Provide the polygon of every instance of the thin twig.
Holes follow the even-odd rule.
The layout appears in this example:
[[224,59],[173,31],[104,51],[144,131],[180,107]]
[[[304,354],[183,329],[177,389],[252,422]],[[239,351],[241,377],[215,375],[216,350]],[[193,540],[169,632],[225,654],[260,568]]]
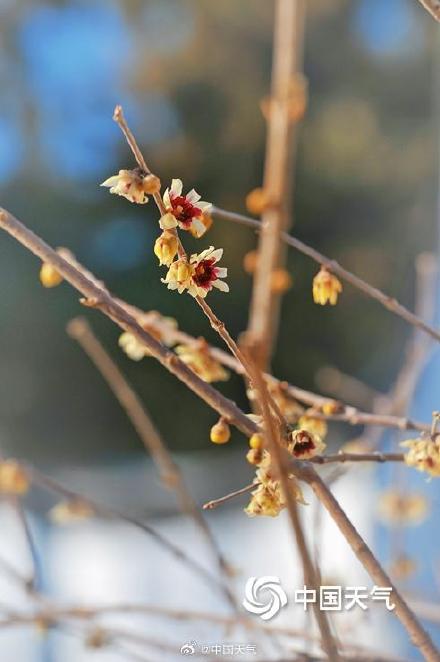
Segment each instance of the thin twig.
[[[374,462],[378,463],[393,462],[404,462],[404,453],[344,453],[342,452],[337,454],[324,456],[316,456],[307,461],[316,464],[344,463],[351,462]],[[203,509],[211,510],[241,495],[249,492],[257,487],[258,482],[254,482],[244,487],[230,493],[218,499],[212,500],[203,505]]]
[[147,523],[120,511],[100,504],[96,501],[70,488],[66,487],[53,478],[46,475],[34,467],[26,463],[20,463],[24,468],[33,483],[45,489],[70,501],[80,501],[88,505],[96,515],[106,519],[119,519],[139,529],[150,537],[160,546],[167,550],[170,554],[183,563],[205,580],[218,589],[223,590],[223,586],[217,578],[196,561],[189,557],[184,550],[176,545]]
[[67,328],[69,335],[76,340],[89,357],[107,383],[111,390],[131,421],[145,448],[151,455],[158,469],[162,481],[165,487],[174,491],[182,511],[191,517],[207,542],[223,576],[224,590],[227,599],[233,608],[237,610],[237,604],[228,584],[228,565],[217,545],[210,529],[200,512],[186,484],[181,471],[171,454],[153,422],[146,408],[119,368],[96,337],[86,319],[78,317],[70,321]]
[[[298,239],[286,233],[282,233],[282,238],[285,243],[301,252],[309,257],[361,291],[369,297],[374,299],[390,311],[403,319],[408,323],[419,328],[438,342],[440,342],[440,332],[424,322],[422,319],[410,311],[398,301],[344,268],[336,261],[327,257]],[[220,219],[232,221],[252,228],[261,231],[261,223],[258,221],[249,217],[231,212],[216,207],[211,211],[214,217]]]
[[[307,545],[298,510],[298,505],[292,490],[292,484],[287,463],[281,447],[281,432],[275,421],[268,405],[267,392],[267,386],[262,373],[258,367],[257,363],[252,364],[251,353],[253,348],[249,336],[244,342],[249,349],[249,364],[251,372],[251,378],[257,391],[257,403],[264,421],[265,439],[275,473],[280,483],[302,563],[305,584],[317,590],[319,583],[318,573],[314,565]],[[315,618],[320,631],[322,647],[331,662],[338,662],[340,658],[336,641],[332,633],[329,621],[326,612],[321,610],[317,603],[313,603]]]

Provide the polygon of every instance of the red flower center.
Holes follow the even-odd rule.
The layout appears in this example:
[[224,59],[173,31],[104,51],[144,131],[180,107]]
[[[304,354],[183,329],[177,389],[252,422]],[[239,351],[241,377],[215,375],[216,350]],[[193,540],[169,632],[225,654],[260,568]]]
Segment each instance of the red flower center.
[[205,289],[209,289],[212,282],[216,279],[216,275],[215,260],[211,258],[211,259],[202,260],[195,268],[195,271],[193,276],[193,280],[196,285]]
[[306,433],[301,433],[298,437],[293,449],[293,454],[298,457],[299,457],[306,453],[315,449],[315,444],[313,440],[310,435]]
[[196,217],[200,217],[202,213],[201,209],[197,207],[187,200],[185,196],[177,196],[172,198],[171,197],[172,212],[175,217],[183,226],[187,227],[191,225],[192,219]]

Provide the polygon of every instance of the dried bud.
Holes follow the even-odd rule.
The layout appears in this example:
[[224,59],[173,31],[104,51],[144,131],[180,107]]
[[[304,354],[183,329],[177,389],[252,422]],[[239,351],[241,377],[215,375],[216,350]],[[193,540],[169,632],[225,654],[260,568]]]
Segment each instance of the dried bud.
[[259,216],[269,207],[271,206],[271,201],[269,196],[266,190],[260,187],[254,189],[247,194],[246,199],[246,207],[249,212],[254,215]]
[[229,425],[223,419],[219,419],[219,421],[211,428],[210,433],[210,439],[213,443],[218,444],[223,444],[227,443],[230,439],[231,433]]
[[282,293],[288,290],[292,286],[293,280],[290,274],[286,269],[280,268],[272,272],[271,277],[271,291],[275,293]]
[[43,263],[41,267],[39,276],[41,284],[47,288],[52,288],[58,286],[63,281],[63,277],[59,273],[51,264],[47,263]]
[[246,273],[250,274],[254,273],[257,267],[258,263],[258,250],[252,250],[245,254],[243,261],[243,267]]

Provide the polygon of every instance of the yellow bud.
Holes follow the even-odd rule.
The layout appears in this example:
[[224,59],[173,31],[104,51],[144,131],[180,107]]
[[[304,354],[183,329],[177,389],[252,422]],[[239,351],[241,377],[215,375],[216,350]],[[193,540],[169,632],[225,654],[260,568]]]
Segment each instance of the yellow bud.
[[178,251],[178,244],[176,235],[173,233],[165,230],[157,239],[154,246],[154,254],[158,257],[160,265],[170,266]]
[[271,202],[268,194],[263,188],[259,187],[254,189],[247,194],[246,199],[246,206],[248,210],[251,214],[259,216],[270,206]]
[[343,412],[344,408],[342,404],[340,402],[336,401],[328,401],[322,405],[322,412],[326,415],[335,415],[339,413]]
[[29,488],[29,482],[28,477],[24,469],[14,460],[5,460],[0,463],[0,492],[8,494],[19,495],[25,494]]
[[41,267],[39,277],[42,285],[47,288],[52,288],[58,286],[63,280],[63,278],[50,263],[43,263]]
[[152,195],[160,192],[161,184],[160,179],[156,176],[152,174],[148,174],[143,178],[142,183],[142,187],[145,193]]
[[230,439],[231,434],[229,425],[221,419],[211,428],[210,435],[210,440],[214,443],[218,444],[222,444],[227,443]]
[[251,449],[262,449],[263,447],[263,436],[259,433],[255,433],[250,437],[249,441],[249,445]]

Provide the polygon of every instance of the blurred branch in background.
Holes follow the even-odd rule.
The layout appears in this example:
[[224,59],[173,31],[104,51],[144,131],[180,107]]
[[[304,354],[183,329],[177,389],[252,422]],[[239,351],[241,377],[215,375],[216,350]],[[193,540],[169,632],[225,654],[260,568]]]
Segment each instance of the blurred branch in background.
[[433,18],[440,22],[440,0],[419,0],[419,1],[423,6],[431,15]]
[[273,273],[284,264],[284,254],[281,239],[281,232],[286,230],[289,225],[295,154],[294,128],[295,120],[293,113],[300,97],[300,105],[304,108],[305,85],[300,73],[302,64],[305,15],[306,8],[304,0],[276,0],[273,46],[273,59],[270,97],[267,102],[267,133],[263,188],[262,194],[268,200],[262,215],[262,230],[259,241],[257,266],[254,276],[248,331],[258,348],[257,361],[263,370],[267,369],[277,332],[281,293],[273,292]]
[[228,579],[230,568],[219,549],[208,525],[199,510],[185,482],[183,475],[164,442],[145,407],[116,364],[106,351],[93,332],[88,322],[83,318],[78,317],[70,321],[67,328],[68,334],[79,343],[103,377],[131,421],[142,442],[154,461],[158,470],[164,487],[174,491],[181,511],[192,519],[208,544],[222,574],[223,578],[225,596],[232,607],[237,611],[237,604],[234,596],[230,589]]

